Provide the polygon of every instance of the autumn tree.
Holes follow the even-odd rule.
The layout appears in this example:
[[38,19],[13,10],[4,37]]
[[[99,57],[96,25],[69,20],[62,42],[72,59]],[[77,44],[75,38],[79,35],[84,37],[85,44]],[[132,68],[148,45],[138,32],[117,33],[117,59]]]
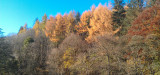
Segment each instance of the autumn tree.
[[[104,35],[106,36],[101,36],[97,37],[97,41],[96,42],[92,42],[92,46],[88,45],[90,47],[88,47],[86,52],[83,52],[77,55],[77,60],[74,64],[74,65],[71,66],[71,69],[76,69],[78,72],[78,74],[88,75],[86,74],[93,75],[102,75],[100,74],[109,75],[115,75],[120,74],[124,75],[126,74],[125,69],[126,68],[125,66],[126,64],[124,60],[123,59],[123,50],[125,47],[127,42],[123,42],[127,40],[122,40],[116,39],[116,37],[108,35]],[[124,39],[126,39],[125,37]]]
[[90,25],[91,11],[87,11],[83,12],[83,13],[80,19],[80,22],[77,23],[79,24],[75,26],[75,28],[78,34],[82,36],[84,37],[82,38],[86,38],[88,35],[88,29],[86,29],[90,27]]
[[22,32],[23,30],[23,26],[21,26],[19,30],[18,34]]
[[[159,42],[160,36],[156,34],[150,34],[148,35],[147,36],[145,40],[145,44],[147,45],[147,49],[149,50],[144,51],[146,55],[145,58],[145,67],[142,69],[146,69],[147,66],[147,68],[148,69],[144,72],[152,74],[156,74],[154,75],[159,74],[160,71],[159,66],[160,68],[160,64],[157,63],[160,63],[159,58],[160,60],[160,55],[159,57],[160,51],[160,40]],[[146,72],[147,71],[148,71],[150,72]]]
[[159,22],[160,16],[160,11],[159,6],[155,6],[151,7],[145,10],[134,20],[132,25],[128,32],[128,34],[133,35],[138,35],[145,36],[149,34],[157,32],[160,28],[159,23],[160,25],[160,20]]
[[71,11],[68,15],[67,20],[68,18],[68,22],[66,26],[66,34],[72,33],[76,31],[75,30],[74,28],[76,23],[75,12],[73,11],[74,12]]
[[61,42],[65,37],[66,36],[66,32],[67,26],[69,22],[68,21],[68,15],[67,14],[63,16],[61,14],[57,14],[55,18],[51,17],[50,17],[49,21],[48,19],[45,27],[46,30],[45,31],[46,36],[50,38],[51,41],[57,43],[57,44]]
[[18,34],[20,34],[27,31],[28,30],[27,25],[26,23],[25,25],[20,27]]
[[73,66],[77,59],[76,58],[78,54],[85,52],[88,47],[86,42],[84,40],[83,41],[79,35],[72,33],[68,35],[63,41],[58,48],[54,48],[52,49],[50,55],[49,53],[48,64],[49,65],[51,66],[48,66],[49,70],[50,73],[48,74],[54,74],[52,73],[57,74],[72,74],[76,72],[78,72],[73,69],[74,68],[70,68]]
[[45,13],[43,17],[42,16],[42,21],[39,21],[37,18],[35,23],[34,25],[33,28],[35,31],[37,37],[40,33],[44,33],[46,23],[47,19],[47,15]]
[[68,35],[61,44],[60,43],[59,49],[64,52],[62,59],[63,60],[63,64],[62,65],[65,70],[65,74],[74,74],[76,71],[70,67],[74,66],[72,65],[78,60],[76,58],[78,54],[85,52],[87,48],[87,44],[84,40],[83,41],[79,35],[72,33]]
[[40,30],[41,28],[43,32],[45,29],[45,27],[47,19],[47,15],[45,13],[44,16],[43,15],[42,20],[40,24]]
[[[83,12],[81,17],[79,13],[75,14],[75,12],[65,13],[64,15],[58,14],[55,17],[51,16],[48,19],[45,13],[41,21],[37,20],[32,28],[28,30],[27,25],[22,26],[19,31],[18,35],[8,36],[5,37],[1,36],[2,32],[0,28],[0,75],[54,75],[144,75],[159,75],[160,71],[160,9],[159,0],[152,0],[154,4],[148,7],[142,4],[146,3],[142,0],[129,0],[129,2],[125,7],[122,0],[114,0],[115,2],[113,10],[111,10],[108,6],[99,4],[98,7],[92,6],[90,10]],[[117,33],[118,37],[116,35]]]
[[[138,46],[135,48],[141,48],[139,49],[133,50],[133,52],[137,55],[133,55],[134,57],[134,63],[135,62],[139,62],[140,65],[135,64],[134,68],[136,66],[138,70],[137,70],[138,72],[140,68],[141,69],[141,73],[146,74],[155,74],[159,71],[156,66],[160,67],[158,66],[160,65],[156,64],[156,63],[160,62],[156,60],[160,57],[156,54],[159,54],[159,41],[154,41],[160,39],[159,38],[159,28],[160,30],[159,24],[160,24],[159,20],[160,16],[159,18],[160,12],[159,14],[160,9],[159,11],[159,6],[153,6],[151,7],[146,9],[136,18],[128,32],[128,34],[129,34],[134,37],[135,38],[139,38],[134,36],[138,35],[145,38],[144,42],[142,41],[141,41],[141,45],[137,45],[142,39],[141,39],[137,41],[138,43],[134,43],[136,42],[134,41],[133,40],[134,46]],[[141,52],[141,54],[137,54],[140,52]],[[139,57],[137,59],[135,56]],[[140,67],[143,65],[145,67]],[[133,49],[128,49],[131,50]],[[154,42],[154,45],[153,43]]]
[[96,39],[96,35],[97,36],[108,34],[113,35],[119,31],[119,27],[116,31],[113,31],[113,26],[111,25],[112,23],[112,14],[111,10],[109,10],[107,6],[102,6],[101,4],[94,10],[93,15],[90,20],[90,28],[87,28],[89,35],[86,39],[89,43],[90,42]]
[[56,40],[55,35],[55,31],[56,21],[54,17],[52,16],[49,17],[51,18],[47,20],[45,28],[45,33],[47,37],[50,37],[48,38],[52,41],[55,41]]
[[158,35],[154,34],[150,34],[145,37],[139,35],[135,35],[131,37],[130,41],[128,43],[125,47],[127,49],[124,49],[126,55],[124,56],[127,58],[126,63],[126,69],[128,70],[126,70],[128,74],[146,74],[144,75],[151,74],[158,74],[158,73],[160,70],[158,68],[160,65],[156,63],[159,63],[160,61],[158,61],[159,57],[159,48],[160,50],[159,46],[160,44],[159,39],[160,39]]
[[66,28],[65,22],[62,15],[61,14],[57,14],[55,18],[56,19],[56,23],[55,30],[54,34],[51,35],[55,35],[55,40],[52,42],[56,42],[59,43],[65,38]]
[[74,10],[72,13],[72,10],[69,14],[65,14],[62,16],[61,14],[57,14],[55,18],[51,17],[50,18],[49,20],[48,18],[45,28],[45,32],[46,36],[50,38],[50,40],[58,44],[59,43],[70,33],[76,32],[75,31],[74,27],[76,23],[75,16]]
[[33,28],[35,31],[36,35],[38,35],[40,33],[40,29],[39,25],[40,23],[38,19],[36,19],[36,21],[33,27]]

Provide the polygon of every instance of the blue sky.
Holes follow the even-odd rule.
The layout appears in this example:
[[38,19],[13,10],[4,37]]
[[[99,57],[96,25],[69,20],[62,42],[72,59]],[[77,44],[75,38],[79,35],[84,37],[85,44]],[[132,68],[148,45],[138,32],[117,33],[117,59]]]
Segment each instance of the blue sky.
[[35,20],[37,17],[40,21],[45,12],[47,15],[47,16],[51,15],[55,16],[58,13],[64,14],[65,13],[70,13],[68,12],[72,10],[77,11],[79,11],[81,13],[86,10],[90,9],[90,8],[93,4],[97,6],[99,3],[104,4],[108,2],[113,2],[113,0],[0,0],[0,28],[2,28],[5,36],[11,33],[17,33],[19,30],[20,26],[22,26],[26,23],[27,23],[29,28],[33,27]]

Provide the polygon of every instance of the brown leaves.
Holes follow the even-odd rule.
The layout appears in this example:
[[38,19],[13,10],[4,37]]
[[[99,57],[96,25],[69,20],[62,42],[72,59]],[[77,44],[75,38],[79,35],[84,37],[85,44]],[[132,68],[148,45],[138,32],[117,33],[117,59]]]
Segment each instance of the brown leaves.
[[160,7],[158,6],[154,6],[152,7],[151,7],[143,11],[135,20],[132,24],[131,28],[129,29],[128,34],[133,35],[137,35],[146,36],[148,34],[152,33],[156,31],[160,28]]

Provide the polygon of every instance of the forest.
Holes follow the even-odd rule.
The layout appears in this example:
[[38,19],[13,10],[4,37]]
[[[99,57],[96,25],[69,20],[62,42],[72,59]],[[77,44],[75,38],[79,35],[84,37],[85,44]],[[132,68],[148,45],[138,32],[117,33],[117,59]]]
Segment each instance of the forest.
[[3,36],[2,27],[0,30],[0,75],[160,75],[160,0],[132,0],[128,3],[126,3],[122,0],[115,0],[109,6],[100,4],[97,6],[93,5],[90,9],[85,11],[81,14],[77,11],[70,11],[70,13],[60,14],[55,15],[57,16],[49,16],[45,13],[41,20],[36,19],[33,28],[28,28],[26,24],[20,27],[19,31],[17,34],[9,36]]

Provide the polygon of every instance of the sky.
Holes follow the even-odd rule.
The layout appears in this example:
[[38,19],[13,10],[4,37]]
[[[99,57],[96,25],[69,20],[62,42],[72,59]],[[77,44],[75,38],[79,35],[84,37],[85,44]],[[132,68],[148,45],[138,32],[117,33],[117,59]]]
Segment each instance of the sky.
[[100,3],[104,5],[104,4],[109,2],[113,3],[113,0],[0,0],[0,28],[2,28],[5,36],[10,34],[17,33],[18,33],[20,27],[27,23],[28,27],[31,28],[32,28],[35,22],[35,21],[37,17],[40,21],[42,17],[46,12],[47,16],[53,15],[51,16],[55,16],[58,13],[64,14],[65,13],[69,13],[69,11],[73,10],[77,12],[78,10],[81,14],[82,13],[86,10],[89,10],[93,4],[96,6]]

